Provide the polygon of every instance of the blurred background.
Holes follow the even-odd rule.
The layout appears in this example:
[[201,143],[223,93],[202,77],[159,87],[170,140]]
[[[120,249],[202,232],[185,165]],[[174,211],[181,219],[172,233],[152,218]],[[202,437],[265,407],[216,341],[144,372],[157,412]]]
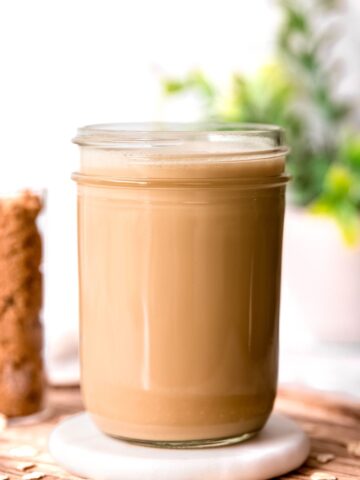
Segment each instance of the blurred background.
[[77,169],[78,150],[71,142],[78,127],[86,124],[123,121],[169,120],[185,121],[212,118],[231,121],[275,123],[286,127],[292,151],[287,168],[294,178],[289,193],[284,244],[283,298],[281,316],[281,358],[280,381],[360,395],[360,2],[356,0],[254,0],[250,2],[235,0],[210,1],[198,0],[175,2],[167,0],[82,0],[55,2],[44,0],[15,0],[0,3],[0,107],[1,157],[0,190],[7,191],[27,187],[46,190],[46,210],[41,219],[45,242],[45,305],[44,312],[46,359],[50,380],[55,383],[75,383],[78,379],[77,352],[77,284],[75,187],[70,180],[71,172]]

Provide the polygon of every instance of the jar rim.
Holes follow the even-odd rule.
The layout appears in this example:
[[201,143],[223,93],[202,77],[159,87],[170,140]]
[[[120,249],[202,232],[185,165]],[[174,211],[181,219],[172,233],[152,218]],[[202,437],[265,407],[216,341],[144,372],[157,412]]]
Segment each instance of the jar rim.
[[284,129],[276,125],[247,123],[207,122],[182,123],[164,122],[146,122],[144,123],[109,123],[89,125],[79,128],[73,142],[84,147],[106,148],[124,150],[148,150],[160,152],[185,146],[196,152],[197,148],[205,149],[210,153],[234,152],[252,154],[264,152],[271,153],[286,153],[285,134]]

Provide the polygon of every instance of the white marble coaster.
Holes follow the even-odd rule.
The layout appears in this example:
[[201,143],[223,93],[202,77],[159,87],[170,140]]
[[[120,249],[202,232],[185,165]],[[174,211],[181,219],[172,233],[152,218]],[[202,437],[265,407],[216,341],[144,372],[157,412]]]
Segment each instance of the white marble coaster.
[[252,480],[264,480],[284,474],[300,466],[309,454],[309,440],[303,431],[291,420],[280,414],[273,414],[265,427],[256,437],[246,442],[230,446],[190,450],[154,448],[138,446],[106,436],[98,430],[86,413],[81,413],[60,423],[51,434],[49,442],[50,453],[59,464],[72,473],[96,480]]

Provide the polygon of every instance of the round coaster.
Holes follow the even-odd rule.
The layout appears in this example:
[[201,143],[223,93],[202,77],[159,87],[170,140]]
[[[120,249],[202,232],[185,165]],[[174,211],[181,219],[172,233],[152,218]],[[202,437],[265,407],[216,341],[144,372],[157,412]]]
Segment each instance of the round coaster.
[[154,448],[139,446],[109,437],[100,432],[86,413],[81,413],[60,423],[51,434],[49,442],[50,453],[59,464],[72,473],[97,480],[202,480],[206,479],[227,480],[263,480],[282,475],[300,466],[309,454],[309,439],[296,423],[284,416],[276,413],[272,414],[264,429],[254,438],[246,442],[230,446],[201,449],[172,449]]

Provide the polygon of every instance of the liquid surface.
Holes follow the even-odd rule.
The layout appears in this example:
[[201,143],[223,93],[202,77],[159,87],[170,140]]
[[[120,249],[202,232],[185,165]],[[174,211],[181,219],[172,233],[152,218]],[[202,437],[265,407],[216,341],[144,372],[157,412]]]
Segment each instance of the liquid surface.
[[[82,387],[86,408],[104,432],[117,436],[142,440],[173,441],[224,438],[257,431],[263,426],[271,411],[275,394],[277,374],[279,293],[284,202],[284,184],[264,189],[259,184],[247,189],[235,183],[184,187],[182,180],[206,173],[213,179],[214,165],[188,166],[173,164],[170,177],[165,171],[161,184],[114,186],[80,184],[78,196],[80,280]],[[121,165],[117,173],[114,152],[102,151],[88,157],[83,153],[83,171],[110,174],[122,178],[151,177],[155,174],[151,166]],[[253,177],[278,176],[283,169],[284,159],[266,159],[250,166]],[[230,175],[228,165],[216,165],[217,177],[241,178],[249,175],[249,165],[233,162]]]

